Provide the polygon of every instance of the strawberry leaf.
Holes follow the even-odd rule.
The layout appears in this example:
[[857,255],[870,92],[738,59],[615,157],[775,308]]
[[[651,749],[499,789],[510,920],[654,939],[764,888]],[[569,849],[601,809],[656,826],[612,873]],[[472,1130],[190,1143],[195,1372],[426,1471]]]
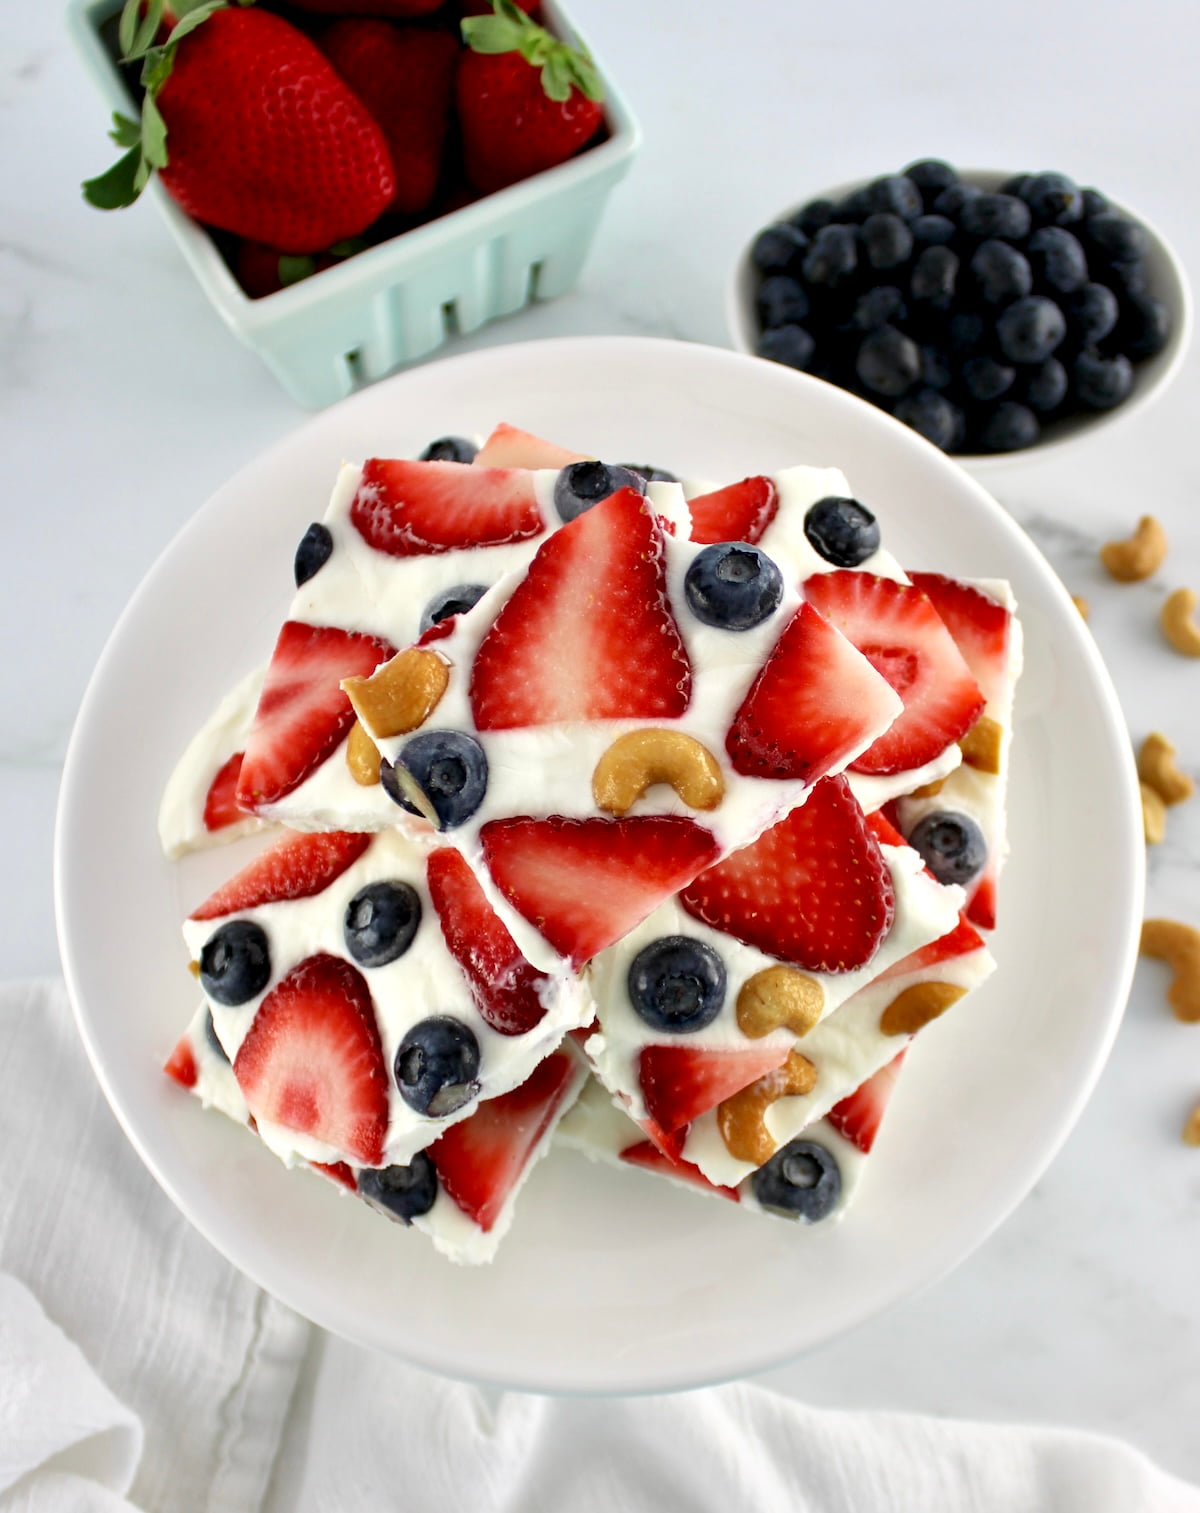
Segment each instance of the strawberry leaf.
[[522,49],[523,28],[519,24],[498,15],[465,18],[461,24],[463,38],[473,51],[486,54],[499,54]]
[[205,2],[190,9],[179,19],[167,38],[167,46],[173,45],[201,24],[217,11],[227,7],[227,0],[203,0]]
[[566,101],[570,96],[572,85],[571,69],[560,51],[554,51],[542,67],[540,78],[543,90],[549,99],[558,102]]
[[117,145],[124,148],[140,145],[142,128],[139,122],[123,115],[119,112],[114,112],[113,125],[109,133],[110,139]]
[[152,45],[162,22],[165,0],[146,0],[144,15],[141,0],[127,0],[119,28],[119,39],[124,53],[123,62],[132,62],[143,56]]
[[316,270],[315,260],[310,255],[295,255],[281,254],[278,259],[277,270],[281,285],[288,287],[314,274]]
[[149,169],[166,167],[168,160],[166,141],[167,133],[166,124],[158,107],[153,93],[147,92],[143,99],[141,139],[143,156],[147,167],[147,178]]
[[85,182],[82,187],[85,199],[94,207],[107,210],[119,208],[132,204],[137,197],[141,187],[136,181],[142,165],[142,153],[140,144],[131,149],[103,174]]

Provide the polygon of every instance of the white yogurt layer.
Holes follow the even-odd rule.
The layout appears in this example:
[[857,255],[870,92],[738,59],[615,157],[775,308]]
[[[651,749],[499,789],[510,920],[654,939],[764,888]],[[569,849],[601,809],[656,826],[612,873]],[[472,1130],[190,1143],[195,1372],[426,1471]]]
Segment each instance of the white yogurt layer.
[[[264,998],[302,961],[321,952],[349,960],[342,931],[348,903],[363,886],[382,880],[402,880],[417,890],[423,914],[413,943],[398,959],[376,969],[358,966],[373,998],[389,1085],[389,1117],[383,1164],[404,1164],[452,1124],[468,1116],[482,1099],[498,1096],[521,1084],[570,1029],[590,1023],[595,1009],[585,985],[565,970],[548,975],[543,1001],[547,1011],[537,1026],[521,1035],[502,1035],[490,1027],[478,1013],[468,982],[447,947],[430,896],[425,873],[426,853],[395,830],[373,836],[366,852],[317,896],[278,902],[204,921],[186,920],[182,931],[194,960],[210,936],[231,918],[253,920],[267,933],[272,974],[263,993],[236,1008],[209,1001],[216,1033],[227,1054],[234,1059]],[[405,1034],[419,1021],[436,1014],[449,1014],[465,1022],[476,1036],[480,1049],[479,1097],[446,1118],[434,1119],[417,1114],[401,1097],[392,1074],[395,1054]],[[260,1136],[282,1160],[332,1163],[347,1155],[301,1133],[258,1120]]]

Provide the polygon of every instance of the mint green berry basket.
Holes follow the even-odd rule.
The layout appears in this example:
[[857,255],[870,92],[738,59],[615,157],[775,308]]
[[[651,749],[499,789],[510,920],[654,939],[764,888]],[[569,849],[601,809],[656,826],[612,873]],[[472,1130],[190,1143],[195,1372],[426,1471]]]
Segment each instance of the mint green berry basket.
[[[384,241],[308,279],[256,300],[245,295],[208,232],[179,208],[155,179],[148,187],[198,281],[229,328],[261,357],[289,394],[303,406],[323,407],[392,372],[429,356],[455,335],[465,335],[532,302],[563,295],[577,283],[610,192],[628,171],[640,143],[640,128],[609,74],[598,64],[604,84],[606,133],[602,139],[567,162]],[[67,26],[110,109],[136,114],[131,93],[101,40],[100,26],[120,9],[121,0],[70,0]],[[541,0],[543,23],[560,37],[578,35],[559,0]]]

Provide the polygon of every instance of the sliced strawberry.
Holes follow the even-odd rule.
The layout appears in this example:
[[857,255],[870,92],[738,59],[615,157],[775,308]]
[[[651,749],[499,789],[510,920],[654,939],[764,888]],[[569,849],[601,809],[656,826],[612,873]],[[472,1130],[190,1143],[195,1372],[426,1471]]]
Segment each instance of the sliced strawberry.
[[371,835],[345,832],[302,833],[288,832],[214,893],[190,915],[193,920],[207,920],[252,909],[264,904],[309,897],[320,893],[355,862],[371,844]]
[[894,919],[894,892],[890,871],[844,776],[824,778],[803,803],[749,845],[728,855],[680,891],[680,904],[691,916],[770,955],[812,971],[837,972],[853,970],[870,962]]
[[585,460],[585,455],[570,451],[530,433],[502,422],[492,432],[474,458],[473,465],[497,468],[560,469],[574,462]]
[[889,805],[883,809],[875,811],[865,817],[868,827],[879,842],[895,847],[906,846],[907,842],[894,823],[894,809]]
[[996,918],[996,881],[994,876],[986,875],[980,879],[970,897],[966,911],[967,918],[981,928],[991,930],[995,928]]
[[567,1032],[577,1045],[582,1049],[586,1042],[591,1036],[600,1032],[601,1026],[598,1018],[594,1018],[589,1025],[573,1028]]
[[321,953],[302,961],[264,999],[236,1056],[233,1069],[253,1117],[310,1136],[363,1165],[382,1165],[388,1121],[388,1076],[370,992],[361,973],[348,960]]
[[743,1050],[700,1050],[687,1045],[649,1045],[640,1052],[639,1079],[648,1115],[662,1130],[675,1132],[784,1062],[790,1053],[790,1046],[760,1044]]
[[931,761],[967,731],[985,707],[983,697],[967,665],[930,600],[920,589],[860,571],[842,570],[813,576],[804,584],[805,597],[847,637],[899,694],[905,706],[902,715],[852,766],[856,772],[887,774],[918,768]]
[[490,1231],[560,1109],[577,1068],[571,1054],[559,1050],[542,1061],[522,1085],[508,1093],[481,1103],[473,1115],[444,1131],[428,1149],[440,1182],[450,1199],[484,1231]]
[[322,1163],[316,1162],[310,1163],[311,1169],[321,1174],[336,1183],[352,1191],[357,1191],[357,1184],[352,1170],[347,1163],[339,1161],[334,1163]]
[[354,711],[340,685],[343,678],[370,675],[378,665],[394,656],[396,650],[381,638],[330,627],[316,627],[289,620],[283,625],[273,654],[240,771],[236,802],[251,814],[291,793],[337,748],[355,721]]
[[714,1184],[705,1177],[698,1167],[689,1162],[673,1160],[654,1145],[652,1141],[647,1140],[628,1147],[620,1152],[620,1159],[632,1165],[648,1170],[691,1184],[736,1203],[740,1201],[737,1189]]
[[964,916],[960,914],[959,920],[954,929],[943,936],[911,953],[892,965],[877,978],[879,982],[925,970],[951,959],[968,954],[984,947],[984,941]]
[[691,541],[704,544],[737,541],[756,544],[774,518],[778,508],[778,492],[770,478],[760,475],[750,477],[714,492],[691,499],[688,504],[692,519]]
[[541,819],[518,818],[490,821],[479,833],[487,867],[504,897],[576,968],[626,934],[718,856],[718,846],[711,832],[683,817],[647,817],[617,820],[551,818]]
[[651,1144],[671,1162],[680,1161],[687,1134],[687,1126],[672,1130],[665,1130],[653,1119],[647,1118],[636,1121],[648,1136]]
[[364,464],[361,481],[350,507],[350,518],[364,540],[374,548],[391,556],[435,555],[480,546],[507,544],[536,537],[546,529],[529,472],[522,469],[485,468],[455,462],[370,459]]
[[163,1068],[166,1074],[187,1090],[194,1088],[198,1079],[198,1071],[190,1040],[185,1036],[176,1045]]
[[237,790],[244,754],[236,751],[220,768],[209,787],[204,807],[203,820],[206,830],[214,832],[246,819],[247,815],[237,803]]
[[519,1035],[532,1029],[543,1019],[546,1007],[539,993],[549,985],[549,979],[528,962],[487,900],[480,885],[461,853],[449,847],[431,853],[427,865],[427,882],[447,947],[467,977],[477,1009],[485,1022],[502,1035]]
[[476,727],[487,730],[602,719],[678,717],[688,708],[691,688],[691,667],[667,597],[662,532],[649,506],[633,489],[618,491],[559,529],[542,544],[528,570],[481,643],[472,670],[469,692]]
[[869,1153],[872,1148],[878,1129],[900,1071],[904,1055],[903,1051],[889,1063],[832,1108],[826,1117],[837,1131],[864,1153]]
[[1004,606],[970,585],[937,573],[913,573],[913,584],[926,594],[948,629],[987,701],[991,702],[1001,693],[1007,681],[1011,641],[1012,616]]
[[738,711],[726,737],[726,747],[736,771],[753,777],[817,781],[887,725],[898,711],[898,701],[885,682],[810,605],[802,605],[785,628]]

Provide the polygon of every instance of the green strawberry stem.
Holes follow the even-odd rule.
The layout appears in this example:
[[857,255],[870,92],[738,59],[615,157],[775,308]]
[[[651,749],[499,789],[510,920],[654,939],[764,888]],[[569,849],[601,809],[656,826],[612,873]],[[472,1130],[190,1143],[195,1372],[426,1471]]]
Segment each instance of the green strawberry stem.
[[[119,22],[118,37],[123,62],[142,61],[141,83],[143,88],[140,122],[115,111],[109,136],[120,147],[129,149],[108,171],[82,184],[84,199],[97,208],[108,210],[128,206],[138,198],[154,170],[168,166],[167,129],[156,99],[172,70],[179,41],[219,10],[226,8],[230,0],[172,0],[172,13],[177,20],[162,44],[156,41],[164,21],[167,0],[127,0]],[[235,0],[240,5],[252,4],[255,0]]]
[[485,54],[499,54],[518,51],[531,66],[540,68],[542,87],[549,98],[557,102],[567,101],[573,88],[578,88],[588,99],[598,102],[603,99],[603,90],[599,75],[589,54],[584,46],[572,47],[537,24],[511,0],[492,0],[493,15],[465,18],[461,23],[462,36],[472,50]]

